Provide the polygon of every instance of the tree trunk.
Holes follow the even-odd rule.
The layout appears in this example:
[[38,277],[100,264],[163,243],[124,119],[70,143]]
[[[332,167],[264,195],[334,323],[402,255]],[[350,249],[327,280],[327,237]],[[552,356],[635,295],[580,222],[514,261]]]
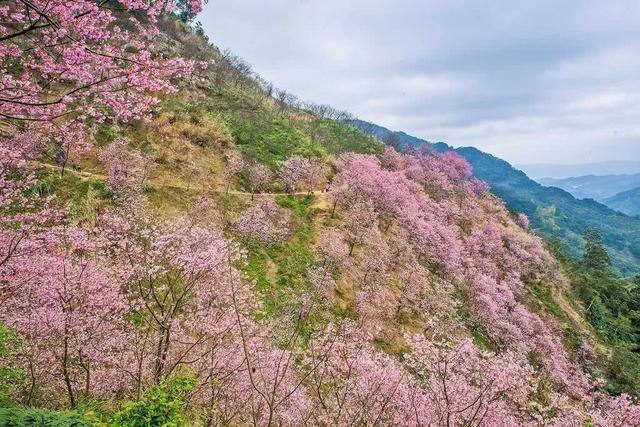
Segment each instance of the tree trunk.
[[63,376],[68,395],[71,408],[76,408],[76,403],[68,368],[68,343],[67,330],[66,332],[67,327],[65,325],[65,332],[64,345],[62,365]]
[[69,145],[64,152],[64,157],[61,162],[61,177],[64,176],[65,169],[67,164],[70,150],[70,145]]
[[164,370],[166,359],[168,353],[170,337],[170,327],[164,327],[163,334],[158,343],[156,355],[156,360],[154,370],[154,380],[156,384],[160,383],[162,379],[162,373]]
[[337,205],[338,201],[337,198],[334,202],[332,207],[331,218],[334,218]]

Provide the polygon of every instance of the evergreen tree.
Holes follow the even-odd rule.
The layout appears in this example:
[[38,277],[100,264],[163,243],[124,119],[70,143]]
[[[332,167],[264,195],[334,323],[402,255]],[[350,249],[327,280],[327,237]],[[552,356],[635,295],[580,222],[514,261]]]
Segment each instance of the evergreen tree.
[[607,252],[607,250],[604,244],[601,232],[595,228],[588,228],[585,232],[583,236],[586,242],[583,260],[584,267],[590,270],[594,270],[605,271],[611,264],[611,260]]
[[605,306],[602,301],[601,297],[596,293],[591,300],[587,309],[587,315],[592,325],[599,331],[604,332],[607,328],[609,314]]

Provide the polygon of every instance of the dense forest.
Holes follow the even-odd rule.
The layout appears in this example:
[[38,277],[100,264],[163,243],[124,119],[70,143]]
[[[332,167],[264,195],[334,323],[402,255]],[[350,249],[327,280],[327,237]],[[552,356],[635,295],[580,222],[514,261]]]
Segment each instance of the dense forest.
[[150,0],[21,0],[0,5],[0,426],[200,426],[273,425],[540,426],[639,426],[640,368],[638,361],[640,280],[618,276],[600,230],[586,229],[581,256],[532,232],[528,216],[498,198],[458,153],[437,151],[427,146],[398,150],[352,126],[352,116],[328,106],[303,101],[259,77],[243,59],[216,48],[194,21],[202,6],[199,0],[169,2]]

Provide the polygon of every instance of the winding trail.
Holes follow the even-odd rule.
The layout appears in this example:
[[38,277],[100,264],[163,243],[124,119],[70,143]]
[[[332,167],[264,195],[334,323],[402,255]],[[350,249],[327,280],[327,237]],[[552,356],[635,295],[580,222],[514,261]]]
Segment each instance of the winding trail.
[[[317,197],[323,202],[317,203],[318,207],[328,205],[327,197],[330,192],[325,192],[321,190],[315,190],[311,192],[305,191],[289,193],[287,192],[262,192],[253,194],[254,197],[274,196],[301,195],[305,196],[310,195]],[[101,174],[97,174],[92,172],[82,171],[76,171],[71,168],[67,167],[64,173],[73,175],[83,180],[95,179],[98,180],[106,180],[108,176]],[[231,189],[228,190],[220,188],[203,188],[196,191],[206,192],[204,193],[230,194],[248,197],[252,197],[252,193],[244,191]],[[170,185],[163,184],[159,185],[152,181],[148,181],[153,185],[162,188],[178,189],[188,191],[195,191],[197,186],[178,185],[174,184]],[[36,167],[49,169],[59,172],[59,166],[48,163],[37,161],[31,161],[30,164]]]

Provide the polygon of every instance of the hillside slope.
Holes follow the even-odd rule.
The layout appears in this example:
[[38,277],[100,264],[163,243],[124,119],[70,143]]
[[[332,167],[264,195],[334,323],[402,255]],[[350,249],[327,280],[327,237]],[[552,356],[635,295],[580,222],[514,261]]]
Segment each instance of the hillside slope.
[[526,213],[531,219],[533,228],[548,240],[558,240],[566,244],[570,253],[576,256],[582,253],[583,243],[582,235],[588,227],[595,227],[601,230],[616,269],[624,274],[629,275],[640,272],[640,219],[630,217],[591,200],[578,200],[563,189],[542,186],[528,177],[505,161],[471,147],[453,148],[443,143],[432,143],[378,126],[363,122],[353,122],[363,130],[383,139],[395,134],[399,141],[414,146],[427,143],[439,152],[454,151],[463,156],[471,165],[476,176],[489,184],[493,192],[504,200],[512,210]]
[[37,416],[54,424],[94,425],[281,426],[410,426],[439,425],[492,426],[635,426],[640,420],[638,366],[632,356],[620,364],[605,329],[631,345],[640,331],[630,319],[636,309],[632,287],[614,286],[588,298],[577,299],[568,264],[559,262],[541,238],[530,232],[527,216],[511,211],[472,174],[469,164],[456,152],[425,150],[402,155],[343,121],[345,115],[324,106],[301,102],[261,80],[241,59],[218,50],[176,18],[162,15],[154,45],[163,52],[208,62],[209,66],[180,80],[176,91],[158,93],[158,109],[146,119],[96,121],[86,132],[87,143],[67,149],[69,169],[54,143],[22,159],[12,154],[14,140],[0,134],[0,308],[0,423],[23,424]]

